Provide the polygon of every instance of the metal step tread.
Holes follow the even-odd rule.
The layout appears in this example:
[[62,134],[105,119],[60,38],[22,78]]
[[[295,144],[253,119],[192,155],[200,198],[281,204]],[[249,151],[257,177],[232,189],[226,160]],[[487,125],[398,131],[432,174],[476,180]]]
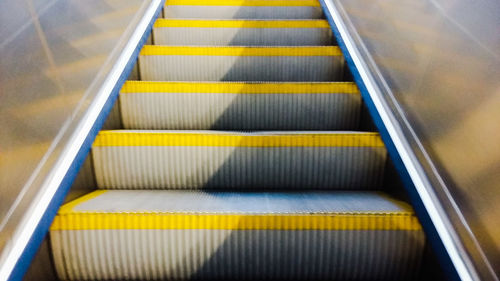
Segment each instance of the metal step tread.
[[173,46],[145,45],[141,51],[139,57],[139,69],[142,80],[155,81],[277,81],[290,82],[305,81],[309,82],[330,81],[340,81],[344,79],[344,60],[341,50],[335,46],[300,46],[294,47],[272,46],[250,46],[246,47],[234,46]]
[[153,30],[154,43],[157,45],[186,46],[190,45],[193,46],[312,46],[333,45],[334,42],[332,33],[326,20],[238,20],[224,19],[220,20],[184,19],[159,19],[155,22]]
[[324,18],[319,1],[315,0],[212,0],[208,1],[198,0],[168,0],[164,8],[164,17],[178,19],[274,19],[317,19]]
[[239,57],[246,56],[262,56],[266,57],[271,56],[305,56],[309,57],[320,56],[337,56],[342,57],[342,52],[338,46],[255,46],[175,46],[153,45],[145,45],[142,49],[140,53],[141,56],[220,56],[235,56]]
[[260,82],[256,81],[240,82],[223,81],[221,82],[198,82],[158,81],[133,81],[129,80],[124,83],[119,93],[123,95],[129,94],[150,93],[203,93],[210,94],[214,93],[229,94],[352,94],[358,96],[360,92],[354,82]]
[[319,7],[320,5],[319,0],[212,0],[208,1],[202,0],[170,0],[166,2],[165,9],[168,10],[169,6],[180,6],[178,5],[187,6],[236,6],[240,7],[251,6],[251,7],[256,6],[270,7],[281,6],[289,7],[300,6],[312,6]]
[[274,280],[278,279],[297,280],[330,279],[341,280],[411,280],[417,277],[425,242],[423,231],[417,219],[408,205],[380,193],[366,192],[308,192],[252,193],[168,191],[97,191],[69,203],[62,207],[55,219],[50,231],[53,254],[59,277],[65,280],[156,279],[189,280],[193,279],[228,280]]
[[272,131],[244,132],[204,130],[104,130],[99,132],[92,147],[135,146],[205,146],[225,147],[229,146],[236,147],[385,147],[378,133],[373,132],[325,131],[317,131],[313,132],[305,131]]
[[350,82],[283,83],[239,82],[167,82],[127,81],[120,91],[119,104],[124,129],[181,129],[200,130],[205,129],[222,130],[356,130],[359,126],[361,103],[361,97],[355,84]]
[[[184,191],[132,190],[102,190],[95,191],[62,206],[52,226],[51,230],[110,229],[182,229],[184,224],[185,228],[224,229],[315,229],[346,230],[350,229],[391,230],[419,230],[420,226],[410,206],[379,192],[357,191],[350,192],[336,191],[282,192],[228,192]],[[145,224],[156,217],[163,217],[151,225]],[[120,224],[117,215],[122,217],[124,225]],[[93,225],[84,220],[95,219]],[[214,222],[214,217],[220,221]]]
[[250,133],[223,131],[112,130],[99,132],[92,149],[95,171],[98,187],[105,189],[211,189],[250,190],[323,189],[380,189],[383,178],[387,153],[378,133],[360,132],[342,132],[338,131],[302,132],[295,131],[255,132]]
[[156,28],[172,28],[179,27],[202,28],[280,28],[284,29],[295,28],[321,28],[330,29],[328,21],[320,19],[303,19],[299,20],[295,19],[290,19],[286,20],[280,19],[210,19],[166,19],[160,18],[155,21],[154,26]]

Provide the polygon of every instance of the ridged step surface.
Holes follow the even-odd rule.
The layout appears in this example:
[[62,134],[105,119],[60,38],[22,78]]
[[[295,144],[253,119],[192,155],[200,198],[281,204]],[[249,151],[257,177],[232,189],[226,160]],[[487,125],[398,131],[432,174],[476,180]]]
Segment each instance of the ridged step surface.
[[410,206],[376,190],[383,190],[387,153],[379,134],[374,132],[359,132],[362,103],[358,89],[353,82],[346,82],[344,59],[332,36],[317,0],[167,0],[163,15],[168,19],[158,19],[148,43],[140,52],[134,77],[144,81],[127,81],[122,89],[112,116],[121,116],[125,130],[100,131],[92,147],[92,158],[98,190],[65,205],[59,210],[50,231],[54,262],[59,279],[66,280],[410,280],[418,278],[425,245],[425,236]]
[[326,20],[187,20],[159,19],[154,23],[153,34],[155,44],[160,45],[189,45],[212,46],[296,46],[333,45],[332,33]]
[[378,133],[335,132],[266,132],[248,133],[205,131],[118,131],[100,131],[93,145],[92,152],[97,182],[100,188],[111,189],[245,189],[261,190],[266,189],[375,189],[381,186],[387,153]]
[[219,82],[212,83],[188,82],[162,82],[128,81],[121,89],[119,99],[120,110],[124,127],[129,129],[197,129],[240,130],[341,130],[358,128],[361,104],[361,98],[355,83],[338,82],[326,83],[265,83]]
[[155,81],[289,81],[341,81],[344,77],[344,59],[339,48],[334,46],[269,47],[216,47],[184,46],[147,46],[141,50],[139,58],[139,68],[142,80]]
[[212,0],[208,1],[202,0],[167,0],[164,12],[165,18],[195,19],[199,18],[206,19],[318,19],[324,17],[318,0]]
[[191,278],[239,280],[314,279],[365,280],[411,280],[417,275],[424,244],[424,236],[417,219],[409,206],[379,193],[369,192],[320,192],[252,193],[169,191],[98,191],[63,206],[56,217],[51,229],[53,253],[59,275],[64,279],[72,280],[95,279],[109,280],[134,279],[187,279]]

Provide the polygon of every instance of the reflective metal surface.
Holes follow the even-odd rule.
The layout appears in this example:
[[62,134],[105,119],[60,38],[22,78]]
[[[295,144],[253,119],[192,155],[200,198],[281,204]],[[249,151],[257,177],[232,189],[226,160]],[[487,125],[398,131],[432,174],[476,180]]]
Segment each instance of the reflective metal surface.
[[[137,45],[149,21],[137,35],[137,28],[147,14],[151,19],[161,0],[88,0],[84,1],[64,0],[7,0],[0,3],[0,125],[0,215],[0,280],[7,278],[13,263],[14,252],[22,250],[22,244],[30,238],[25,229],[36,227],[40,209],[44,213],[43,206],[37,204],[51,199],[51,192],[58,187],[55,179],[67,173],[63,170],[53,171],[55,166],[63,167],[65,163],[73,160],[65,153],[70,149],[78,151],[79,147],[73,148],[74,141],[84,139],[90,130],[82,122],[90,117],[89,112],[100,95],[105,100],[122,72],[128,60],[122,53]],[[134,36],[138,37],[133,47],[128,45]],[[116,66],[125,59],[119,70]],[[127,57],[132,57],[132,48]],[[150,7],[156,5],[152,13]],[[60,163],[65,156],[66,162]]]
[[448,241],[443,241],[454,261],[460,277],[466,279],[498,280],[500,265],[500,189],[500,77],[500,2],[494,0],[474,1],[450,0],[441,1],[383,0],[326,0],[324,4],[334,10],[338,19],[345,23],[346,44],[357,50],[360,56],[359,60],[365,62],[367,75],[359,75],[368,82],[367,91],[380,94],[374,102],[377,109],[386,108],[389,114],[382,114],[393,125],[387,129],[396,146],[401,143],[399,154],[407,146],[407,155],[401,156],[403,163],[416,163],[409,172],[413,179],[419,178],[421,182],[414,185],[422,187],[419,193],[436,227]]

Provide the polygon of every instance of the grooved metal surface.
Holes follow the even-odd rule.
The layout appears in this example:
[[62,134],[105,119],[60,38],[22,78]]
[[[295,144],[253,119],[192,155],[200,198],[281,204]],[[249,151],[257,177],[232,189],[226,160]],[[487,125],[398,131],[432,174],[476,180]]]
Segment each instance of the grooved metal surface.
[[140,55],[139,60],[139,67],[142,80],[157,81],[339,81],[343,79],[344,61],[343,56],[226,56],[188,55]]
[[[124,126],[133,130],[101,131],[93,143],[92,154],[98,190],[65,205],[60,210],[51,227],[51,237],[54,260],[59,277],[66,280],[153,279],[182,280],[202,279],[225,280],[274,280],[278,279],[303,280],[410,280],[418,278],[426,238],[411,207],[375,190],[382,189],[387,150],[377,133],[332,131],[341,129],[354,130],[358,127],[361,103],[359,92],[353,83],[318,83],[344,80],[344,59],[338,47],[331,46],[331,32],[317,21],[315,27],[283,24],[270,23],[264,28],[263,21],[158,21],[151,42],[167,46],[145,46],[137,63],[140,79],[158,82],[128,82],[121,91],[119,110]],[[230,0],[171,0],[166,4],[164,13],[167,18],[216,18],[293,19],[322,17],[318,1]],[[256,132],[192,131],[188,129],[269,130]]]
[[173,6],[166,6],[164,12],[165,18],[192,19],[320,19],[324,17],[320,7],[308,6],[247,6],[243,7],[239,6],[188,6],[177,5]]
[[269,230],[109,230],[51,231],[53,252],[59,276],[66,280],[97,279],[172,279],[185,280],[195,278],[225,280],[243,279],[248,280],[305,279],[352,280],[412,280],[418,277],[424,243],[424,235],[422,231],[351,231],[333,231],[305,230],[291,231]]
[[142,212],[155,213],[159,212],[170,213],[209,213],[252,214],[290,214],[335,213],[351,215],[362,214],[398,215],[400,213],[413,213],[411,207],[404,202],[395,200],[380,192],[358,191],[319,191],[297,192],[267,192],[189,191],[127,190],[115,190],[102,192],[97,191],[80,202],[76,202],[73,207],[65,212],[92,212],[101,213]]
[[211,46],[308,46],[312,46],[331,45],[333,41],[330,28],[230,28],[218,27],[214,28],[200,27],[154,27],[154,32],[155,44],[164,45],[188,45]]
[[94,145],[92,150],[97,181],[99,188],[116,189],[203,189],[207,188],[252,189],[374,189],[381,186],[386,157],[385,147],[264,147],[210,146],[123,146],[110,147]]
[[369,192],[232,193],[228,192],[152,191],[106,191],[68,205],[59,216],[74,215],[73,223],[82,222],[86,219],[75,219],[78,215],[97,214],[91,229],[68,230],[55,228],[51,230],[52,248],[59,276],[64,280],[93,279],[176,279],[183,280],[192,278],[213,279],[273,279],[408,280],[417,279],[425,241],[423,232],[418,228],[401,228],[397,225],[380,224],[378,228],[352,230],[347,223],[338,228],[327,230],[303,228],[307,224],[298,224],[294,230],[221,228],[163,229],[160,220],[142,225],[140,229],[118,229],[106,227],[102,219],[122,214],[138,213],[153,216],[180,213],[205,214],[205,219],[220,214],[255,214],[270,215],[275,214],[315,216],[327,217],[341,215],[354,218],[370,213],[371,219],[404,216],[415,219],[409,206],[379,193]]
[[240,130],[333,130],[358,129],[360,113],[361,99],[359,94],[340,94],[336,93],[328,94],[321,93],[315,94],[254,94],[220,93],[138,93],[120,94],[120,104],[123,123],[126,129],[207,129]]

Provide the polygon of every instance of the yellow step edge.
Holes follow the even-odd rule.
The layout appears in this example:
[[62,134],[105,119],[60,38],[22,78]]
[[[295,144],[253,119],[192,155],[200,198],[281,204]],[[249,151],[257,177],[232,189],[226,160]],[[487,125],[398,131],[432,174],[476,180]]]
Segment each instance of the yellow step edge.
[[359,90],[354,82],[326,82],[310,83],[306,82],[296,83],[292,82],[282,83],[252,83],[230,82],[208,82],[204,83],[194,82],[161,82],[139,81],[126,81],[119,94],[140,93],[216,93],[239,94],[331,94],[354,94],[359,95]]
[[95,198],[107,192],[107,190],[97,190],[83,196],[69,202],[61,206],[61,207],[58,212],[59,214],[63,214],[72,212],[74,208],[75,207],[80,204]]
[[384,145],[378,133],[367,132],[359,133],[306,134],[258,135],[219,133],[208,134],[200,133],[187,133],[154,131],[144,132],[121,130],[104,130],[99,132],[93,144],[94,147],[111,146],[199,146],[222,147],[383,147]]
[[318,0],[207,0],[167,0],[165,5],[168,9],[168,6],[286,6],[305,6],[320,7],[320,4]]
[[322,46],[300,47],[207,47],[185,46],[169,46],[145,45],[142,49],[140,53],[141,56],[163,56],[171,55],[196,56],[342,56],[340,48],[336,46]]
[[273,214],[256,215],[236,214],[192,214],[157,212],[133,212],[113,213],[91,212],[74,212],[56,216],[50,230],[86,230],[109,229],[217,229],[240,230],[249,230],[254,229],[271,230],[420,230],[421,228],[417,218],[411,213],[401,212],[388,213],[358,214],[327,213],[323,214],[289,214],[285,215]]
[[166,19],[157,19],[153,27],[160,28],[176,27],[185,28],[329,28],[329,23],[325,20],[188,20]]

